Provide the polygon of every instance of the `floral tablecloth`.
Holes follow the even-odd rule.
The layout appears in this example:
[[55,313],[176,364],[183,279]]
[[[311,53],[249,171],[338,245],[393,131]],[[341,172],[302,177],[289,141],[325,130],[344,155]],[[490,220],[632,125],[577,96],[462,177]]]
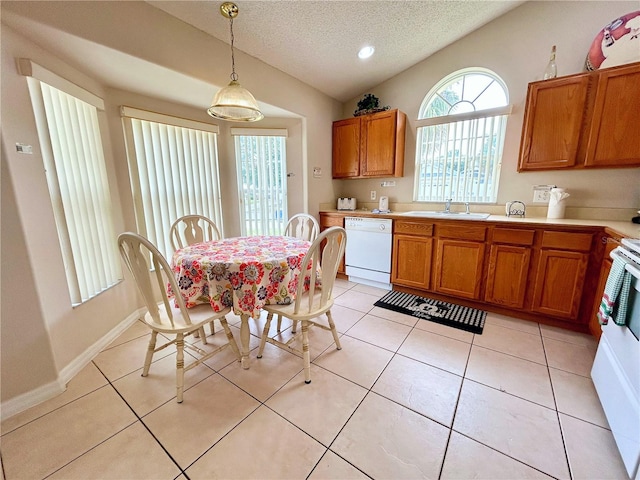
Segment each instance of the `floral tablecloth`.
[[[253,236],[231,238],[195,244],[176,251],[172,258],[172,268],[187,307],[205,303],[210,303],[215,312],[231,306],[236,315],[247,315],[257,319],[263,306],[268,303],[289,304],[295,297],[302,259],[311,246],[310,242],[291,237],[279,236]],[[307,275],[305,281],[308,285],[309,279]]]

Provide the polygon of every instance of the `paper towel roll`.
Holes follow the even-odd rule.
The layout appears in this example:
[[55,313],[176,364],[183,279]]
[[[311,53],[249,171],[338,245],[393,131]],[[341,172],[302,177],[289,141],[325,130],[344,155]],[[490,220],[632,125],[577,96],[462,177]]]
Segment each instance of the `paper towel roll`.
[[552,188],[550,192],[550,201],[549,199],[547,218],[555,219],[559,219],[564,218],[565,212],[565,199],[571,195],[566,192],[564,188]]

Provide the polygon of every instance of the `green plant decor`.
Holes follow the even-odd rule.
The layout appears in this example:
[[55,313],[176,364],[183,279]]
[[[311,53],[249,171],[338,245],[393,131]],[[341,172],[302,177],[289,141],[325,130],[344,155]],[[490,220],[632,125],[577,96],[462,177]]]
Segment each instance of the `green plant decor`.
[[383,107],[378,106],[380,103],[378,98],[374,95],[369,93],[364,95],[362,99],[357,103],[357,109],[354,113],[354,116],[359,116],[367,114],[379,112],[389,110],[390,108],[388,105]]

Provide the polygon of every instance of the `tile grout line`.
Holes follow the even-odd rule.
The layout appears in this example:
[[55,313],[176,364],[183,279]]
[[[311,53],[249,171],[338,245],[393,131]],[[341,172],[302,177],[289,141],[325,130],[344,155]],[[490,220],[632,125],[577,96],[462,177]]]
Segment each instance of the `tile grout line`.
[[560,418],[560,413],[558,409],[558,404],[557,402],[555,388],[551,377],[551,373],[546,349],[544,339],[544,335],[542,335],[542,329],[538,323],[541,336],[541,341],[546,364],[547,364],[547,372],[552,393],[555,407],[555,411],[562,442],[565,456],[565,459],[569,473],[570,480],[573,480],[574,477],[572,469],[565,437],[565,433]]
[[[94,364],[96,367],[105,378],[109,385],[128,407],[140,423],[147,431],[162,449],[169,458],[177,467],[183,476],[184,475],[189,480],[190,478],[186,472],[178,463],[142,419],[113,384],[106,376],[98,366]],[[163,403],[155,409],[153,411],[170,401],[174,399],[172,396],[168,401]],[[209,369],[211,367],[205,366]],[[204,379],[200,381],[206,380]]]

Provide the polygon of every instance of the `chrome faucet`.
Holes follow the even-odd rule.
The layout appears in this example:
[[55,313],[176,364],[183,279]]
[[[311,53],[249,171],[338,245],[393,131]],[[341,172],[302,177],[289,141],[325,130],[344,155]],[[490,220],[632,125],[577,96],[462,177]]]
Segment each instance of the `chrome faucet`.
[[470,214],[470,202],[465,202],[465,207],[466,211],[465,212],[466,214]]
[[450,213],[451,205],[453,199],[449,198],[450,199],[446,199],[445,208],[445,213]]

